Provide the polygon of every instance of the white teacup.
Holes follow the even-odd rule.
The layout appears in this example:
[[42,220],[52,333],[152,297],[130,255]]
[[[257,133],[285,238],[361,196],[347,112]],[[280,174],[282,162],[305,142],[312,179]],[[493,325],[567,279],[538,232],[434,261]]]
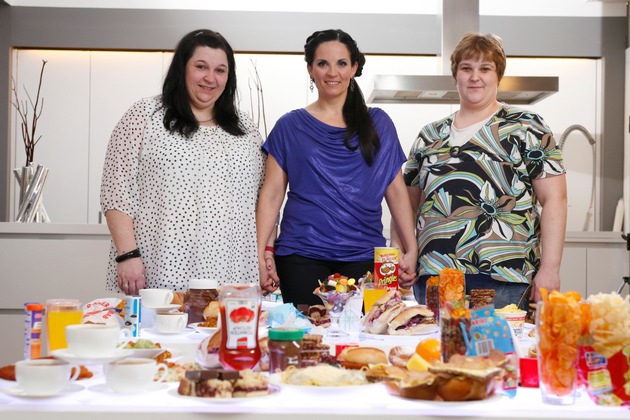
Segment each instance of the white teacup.
[[79,357],[106,357],[112,355],[116,350],[125,346],[132,338],[130,329],[122,329],[116,325],[94,324],[78,324],[66,326],[66,339],[69,351]]
[[15,374],[17,383],[28,395],[35,396],[46,396],[55,395],[61,392],[67,386],[69,382],[77,379],[80,373],[80,369],[76,368],[72,374],[73,365],[61,360],[53,359],[33,359],[31,360],[23,360],[16,363],[15,368]]
[[140,289],[139,292],[141,299],[142,304],[147,307],[151,307],[155,308],[164,307],[172,303],[174,295],[173,291],[169,289]]
[[155,325],[158,332],[165,333],[177,333],[182,331],[186,328],[188,319],[188,314],[180,312],[169,312],[165,313],[159,313],[155,315]]
[[130,393],[146,391],[150,387],[156,382],[161,382],[165,380],[168,373],[168,366],[162,363],[158,364],[155,360],[147,358],[127,358],[107,364],[103,367],[107,385],[115,392],[124,393]]

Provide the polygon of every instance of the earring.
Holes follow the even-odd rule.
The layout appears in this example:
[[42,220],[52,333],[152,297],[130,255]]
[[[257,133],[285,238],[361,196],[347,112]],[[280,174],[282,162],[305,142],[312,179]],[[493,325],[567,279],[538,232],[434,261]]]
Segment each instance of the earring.
[[309,88],[311,93],[314,92],[314,79],[312,78],[310,78],[310,84]]
[[352,80],[351,78],[350,86],[349,88],[350,92],[354,92],[355,88],[355,82],[354,77]]

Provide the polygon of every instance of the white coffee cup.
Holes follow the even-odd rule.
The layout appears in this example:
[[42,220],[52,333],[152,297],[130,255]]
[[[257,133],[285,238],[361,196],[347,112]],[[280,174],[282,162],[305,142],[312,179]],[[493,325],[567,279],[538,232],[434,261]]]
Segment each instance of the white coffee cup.
[[165,380],[168,373],[168,366],[162,363],[158,364],[155,360],[147,358],[126,358],[108,364],[103,367],[107,385],[115,392],[124,393],[130,393],[146,391],[156,382],[161,382]]
[[80,369],[75,368],[73,373],[71,368],[76,367],[64,361],[55,359],[33,359],[18,361],[15,366],[15,375],[18,386],[29,395],[34,396],[49,396],[59,394],[67,386],[69,382],[77,379],[80,373]]
[[79,357],[89,357],[93,358],[111,356],[116,350],[125,346],[132,338],[130,329],[121,329],[118,325],[100,324],[78,324],[66,326],[66,339],[69,351]]
[[158,332],[165,333],[175,333],[183,331],[186,327],[188,322],[188,314],[180,312],[169,312],[165,313],[159,313],[155,315],[155,326]]
[[168,289],[140,289],[139,292],[141,299],[142,304],[147,307],[151,307],[155,308],[164,307],[172,303],[174,295],[173,291]]

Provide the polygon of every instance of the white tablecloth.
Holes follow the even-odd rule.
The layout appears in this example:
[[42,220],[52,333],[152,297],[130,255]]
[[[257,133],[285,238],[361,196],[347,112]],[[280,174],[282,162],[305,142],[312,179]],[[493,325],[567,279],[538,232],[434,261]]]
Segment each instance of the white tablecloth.
[[[389,395],[381,384],[335,390],[282,388],[276,393],[263,397],[224,402],[206,398],[183,397],[177,394],[177,383],[157,384],[154,389],[140,394],[128,395],[115,394],[106,387],[101,366],[89,366],[95,373],[93,378],[76,382],[79,390],[48,398],[32,398],[16,397],[7,393],[5,388],[16,387],[14,382],[0,380],[0,418],[9,420],[15,418],[44,420],[59,419],[109,420],[120,419],[158,419],[181,420],[213,417],[236,419],[293,419],[297,417],[318,420],[357,419],[371,416],[422,419],[432,419],[456,416],[471,419],[576,419],[630,419],[630,410],[626,408],[596,406],[582,390],[574,406],[555,406],[542,404],[538,388],[519,388],[515,398],[496,396],[484,401],[464,402],[437,402],[406,400]],[[195,332],[173,335],[160,335],[149,329],[142,332],[142,336],[157,342],[180,353],[183,361],[193,361],[195,348],[204,336]],[[377,339],[353,333],[345,342],[358,342],[363,346],[375,346],[387,350],[395,345],[413,346],[422,339],[418,337],[386,338]],[[329,342],[333,352],[335,342]],[[523,339],[524,345],[528,346],[528,339]]]

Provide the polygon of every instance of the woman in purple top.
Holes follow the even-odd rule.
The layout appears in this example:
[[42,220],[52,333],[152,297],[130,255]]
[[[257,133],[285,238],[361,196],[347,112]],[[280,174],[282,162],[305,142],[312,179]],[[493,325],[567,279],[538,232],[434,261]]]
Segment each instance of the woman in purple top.
[[[268,155],[265,180],[259,196],[257,211],[257,230],[261,287],[268,292],[274,291],[280,286],[284,301],[296,304],[317,304],[322,302],[313,293],[320,280],[325,281],[328,276],[335,273],[357,278],[373,269],[374,247],[386,246],[381,219],[383,197],[387,201],[394,223],[407,237],[400,238],[401,254],[399,267],[401,287],[410,287],[415,279],[417,245],[413,233],[413,213],[400,168],[406,159],[393,124],[388,115],[380,109],[367,107],[360,89],[353,79],[361,75],[365,59],[352,38],[341,30],[316,31],[306,40],[305,59],[311,80],[311,89],[316,86],[319,98],[304,108],[289,112],[278,120],[262,148]],[[289,189],[275,248],[267,246],[267,239],[272,234],[288,185]]]

